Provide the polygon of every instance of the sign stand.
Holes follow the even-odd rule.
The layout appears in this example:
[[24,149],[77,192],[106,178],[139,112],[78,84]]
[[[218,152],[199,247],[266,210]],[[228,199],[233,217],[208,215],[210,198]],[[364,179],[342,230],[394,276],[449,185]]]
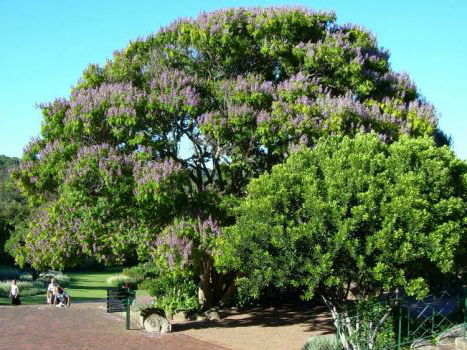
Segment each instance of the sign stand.
[[120,312],[126,312],[126,329],[130,330],[131,325],[130,312],[130,307],[132,302],[135,298],[136,294],[135,290],[132,289],[128,284],[125,288],[107,288],[107,313]]
[[129,287],[126,288],[127,293],[126,304],[126,329],[129,330],[130,330],[130,314],[131,296],[131,291]]

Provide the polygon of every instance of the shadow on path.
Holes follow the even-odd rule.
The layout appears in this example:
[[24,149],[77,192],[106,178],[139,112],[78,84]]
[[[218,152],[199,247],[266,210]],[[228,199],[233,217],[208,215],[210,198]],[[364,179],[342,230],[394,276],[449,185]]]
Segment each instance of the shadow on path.
[[191,329],[196,329],[213,327],[224,328],[231,328],[255,326],[268,327],[277,327],[301,324],[305,324],[307,328],[302,330],[306,332],[314,332],[318,330],[326,334],[334,333],[335,329],[330,314],[325,306],[317,303],[298,303],[294,304],[284,305],[274,308],[260,308],[260,307],[238,310],[234,310],[228,309],[220,311],[222,321],[202,321],[174,322],[172,328],[174,332],[185,331]]

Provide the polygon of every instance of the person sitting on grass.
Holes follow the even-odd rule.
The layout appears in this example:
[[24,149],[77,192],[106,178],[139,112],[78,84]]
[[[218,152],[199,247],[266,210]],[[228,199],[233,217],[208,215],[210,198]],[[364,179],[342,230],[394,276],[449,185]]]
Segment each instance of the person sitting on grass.
[[20,305],[21,303],[19,297],[19,290],[16,279],[15,278],[12,282],[9,296],[11,299],[11,304],[14,305]]
[[58,307],[70,307],[71,299],[64,289],[57,284],[55,289],[54,292],[54,304]]
[[47,303],[51,305],[52,307],[54,304],[54,296],[55,282],[55,278],[51,276],[51,280],[49,286],[48,284],[47,293]]

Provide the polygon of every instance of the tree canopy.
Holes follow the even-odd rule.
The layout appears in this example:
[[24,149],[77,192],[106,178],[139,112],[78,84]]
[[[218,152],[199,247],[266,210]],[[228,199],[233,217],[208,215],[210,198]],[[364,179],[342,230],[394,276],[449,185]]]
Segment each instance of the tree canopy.
[[[156,33],[130,43],[103,66],[89,65],[68,97],[42,104],[43,122],[40,135],[29,144],[13,177],[34,210],[31,222],[25,233],[24,243],[16,246],[16,259],[20,264],[29,263],[36,267],[63,267],[77,264],[88,257],[110,264],[136,258],[143,261],[152,259],[155,253],[163,251],[159,244],[164,231],[182,221],[199,222],[196,237],[202,237],[203,222],[210,222],[217,227],[234,223],[228,211],[237,198],[244,196],[246,183],[285,160],[297,148],[303,146],[313,147],[321,138],[336,134],[355,135],[359,132],[371,132],[387,143],[397,141],[402,135],[436,137],[443,142],[434,108],[420,96],[414,84],[407,75],[394,72],[389,65],[389,53],[379,47],[374,36],[358,26],[337,24],[334,13],[310,11],[304,8],[276,8],[230,9],[200,14],[196,19],[179,19]],[[213,259],[208,252],[195,264],[208,281],[213,281]],[[202,241],[198,239],[190,246],[194,249]]]

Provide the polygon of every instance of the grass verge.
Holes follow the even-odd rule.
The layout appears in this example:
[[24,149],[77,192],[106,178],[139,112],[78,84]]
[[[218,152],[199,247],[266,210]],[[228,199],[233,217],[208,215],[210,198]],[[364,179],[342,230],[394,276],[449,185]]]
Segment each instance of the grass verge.
[[[79,272],[66,272],[70,279],[69,286],[65,289],[71,297],[72,303],[79,302],[106,301],[106,289],[110,287],[107,283],[107,278],[113,275],[121,273],[122,269],[120,268],[112,268],[102,272],[87,271]],[[20,292],[21,303],[25,305],[42,304],[46,304],[46,291],[44,287],[44,293],[32,296],[21,296],[21,289]],[[7,297],[0,297],[0,305],[10,305],[11,303]],[[147,295],[147,291],[141,291],[137,290],[137,296]]]

